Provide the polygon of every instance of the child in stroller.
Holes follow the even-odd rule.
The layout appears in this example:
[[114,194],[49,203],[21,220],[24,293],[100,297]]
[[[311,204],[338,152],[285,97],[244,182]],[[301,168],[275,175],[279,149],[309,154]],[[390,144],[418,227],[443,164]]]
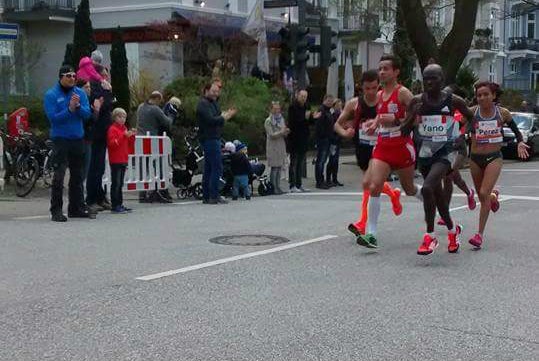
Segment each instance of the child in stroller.
[[196,129],[195,131],[185,136],[184,140],[187,150],[185,169],[173,165],[173,177],[172,182],[174,186],[178,188],[177,193],[178,199],[185,199],[193,197],[198,200],[203,199],[202,187],[202,183],[199,181],[192,184],[193,177],[198,174],[201,174],[204,167],[203,163],[204,159],[199,146],[194,145],[196,138]]
[[[236,146],[242,143],[236,139],[234,142],[225,142],[223,148],[223,176],[221,180],[222,182],[221,195],[225,196],[232,196],[232,192],[234,177],[231,167],[231,161],[232,155],[236,150]],[[249,176],[249,185],[252,194],[254,187],[254,181],[258,180],[258,195],[263,196],[273,194],[273,187],[269,180],[267,175],[264,175],[265,169],[265,165],[256,159],[250,160],[252,173]]]

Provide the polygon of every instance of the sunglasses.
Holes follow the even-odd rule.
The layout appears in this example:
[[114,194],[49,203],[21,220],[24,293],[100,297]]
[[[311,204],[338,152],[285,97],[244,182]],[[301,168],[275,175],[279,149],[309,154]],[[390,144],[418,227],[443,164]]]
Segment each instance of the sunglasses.
[[76,78],[76,73],[63,73],[62,76],[64,76],[68,78]]

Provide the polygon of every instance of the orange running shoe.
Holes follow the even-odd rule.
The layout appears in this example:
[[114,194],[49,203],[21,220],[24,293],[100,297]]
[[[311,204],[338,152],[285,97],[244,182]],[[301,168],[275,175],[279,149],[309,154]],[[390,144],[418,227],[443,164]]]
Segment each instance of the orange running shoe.
[[433,253],[434,251],[438,246],[438,241],[436,237],[432,237],[428,234],[424,234],[423,241],[419,247],[417,251],[418,256],[419,255],[429,255]]
[[399,188],[395,188],[393,191],[393,197],[391,197],[392,208],[393,212],[396,216],[398,216],[402,214],[403,209],[402,205],[400,201],[401,194],[401,190]]

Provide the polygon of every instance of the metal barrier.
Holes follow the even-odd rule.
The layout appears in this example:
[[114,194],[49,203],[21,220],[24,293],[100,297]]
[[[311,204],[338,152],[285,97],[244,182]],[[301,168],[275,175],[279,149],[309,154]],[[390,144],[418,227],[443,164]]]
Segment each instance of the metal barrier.
[[4,187],[5,181],[4,176],[5,178],[4,158],[4,146],[2,137],[0,137],[0,191],[4,191]]
[[[136,136],[133,148],[130,151],[124,182],[123,191],[145,191],[169,189],[172,177],[171,157],[172,151],[172,144],[170,138],[165,135],[161,136]],[[103,185],[110,189],[110,167],[107,153],[105,173],[103,179]]]

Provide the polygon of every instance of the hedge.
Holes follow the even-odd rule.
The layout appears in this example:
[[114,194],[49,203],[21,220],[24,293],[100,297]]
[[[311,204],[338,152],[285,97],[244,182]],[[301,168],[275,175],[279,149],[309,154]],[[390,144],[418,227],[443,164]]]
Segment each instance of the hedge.
[[[286,108],[287,95],[283,89],[273,88],[268,84],[256,78],[250,77],[243,78],[236,77],[225,80],[223,88],[219,102],[222,110],[235,106],[238,110],[237,116],[224,124],[223,137],[227,140],[233,140],[238,139],[247,144],[251,155],[261,155],[265,153],[265,141],[264,122],[268,115],[269,106],[273,100],[280,100],[285,110]],[[196,126],[196,109],[203,86],[210,79],[202,77],[178,78],[164,89],[167,98],[173,95],[181,98],[184,116],[179,125],[182,129]],[[183,142],[182,138],[175,137],[175,141]],[[180,131],[175,132],[183,136],[184,132]]]

